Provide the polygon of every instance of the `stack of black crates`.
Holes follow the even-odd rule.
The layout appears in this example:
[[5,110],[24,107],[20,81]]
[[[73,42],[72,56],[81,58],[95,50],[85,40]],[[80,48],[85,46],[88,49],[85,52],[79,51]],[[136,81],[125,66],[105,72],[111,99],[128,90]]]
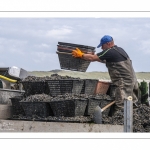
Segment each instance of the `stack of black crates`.
[[[98,80],[92,79],[58,79],[56,80],[34,81],[22,81],[23,86],[25,91],[24,95],[19,97],[15,97],[11,98],[12,103],[13,107],[13,115],[22,115],[31,120],[36,116],[40,117],[42,120],[50,116],[55,117],[69,117],[84,116],[88,116],[93,115],[95,107],[98,105],[102,107],[103,107],[108,103],[110,102],[106,94],[101,94],[97,96],[96,96],[95,92],[98,82]],[[44,94],[48,95],[52,98],[48,100],[42,100],[38,102],[36,101],[26,101],[25,99],[32,95],[36,95],[37,94]],[[65,99],[64,97],[68,95],[69,99]],[[82,96],[84,97],[75,97],[78,95]],[[108,109],[107,111],[107,115],[108,115],[109,111]]]
[[54,115],[55,116],[59,117],[60,116],[68,117],[83,116],[84,114],[87,103],[87,100],[83,98],[79,98],[75,97],[75,95],[79,95],[81,92],[84,82],[84,80],[80,79],[65,79],[61,80],[46,80],[46,82],[49,88],[49,94],[53,97],[55,97],[50,101],[50,105],[53,111]]
[[19,117],[24,117],[29,118],[31,119],[35,117],[33,116],[38,116],[42,118],[49,117],[47,116],[53,115],[53,114],[50,107],[49,103],[42,99],[39,101],[33,101],[35,100],[30,101],[26,101],[26,99],[32,95],[47,94],[47,95],[49,94],[49,90],[47,89],[45,81],[22,81],[23,88],[25,91],[25,92],[22,96],[14,97],[10,98],[12,103],[13,112],[13,116],[14,118]]

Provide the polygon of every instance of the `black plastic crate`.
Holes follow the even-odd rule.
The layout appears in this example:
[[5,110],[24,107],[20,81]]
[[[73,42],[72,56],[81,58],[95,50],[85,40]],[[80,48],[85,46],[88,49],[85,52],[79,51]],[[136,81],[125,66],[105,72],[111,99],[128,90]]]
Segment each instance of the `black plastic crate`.
[[68,117],[83,116],[85,112],[85,109],[87,104],[87,100],[85,99],[75,99],[73,100],[65,100],[51,101],[50,104],[54,114],[54,116],[58,117],[61,116]]
[[59,52],[57,52],[60,64],[60,68],[62,69],[75,71],[86,72],[87,69],[90,64],[90,61],[85,60],[80,58],[75,58],[70,54],[66,54]]
[[88,98],[88,101],[85,112],[85,116],[92,115],[93,115],[94,111],[96,107],[96,106],[100,106],[102,99],[92,98]]
[[25,115],[24,109],[23,108],[20,104],[20,102],[23,98],[23,96],[16,96],[11,98],[9,99],[11,99],[12,107],[12,111],[13,115]]
[[21,82],[23,86],[23,88],[25,91],[25,95],[27,96],[37,94],[42,94],[43,93],[48,94],[49,90],[48,92],[46,86],[45,81],[23,81]]
[[85,79],[84,82],[81,92],[81,94],[86,94],[91,95],[95,94],[95,90],[98,82],[98,80],[92,79]]
[[51,108],[49,103],[47,102],[24,102],[26,101],[22,102],[24,101],[20,102],[20,103],[22,106],[25,112],[25,114],[27,117],[31,117],[38,116],[42,118],[48,117],[49,116],[53,116],[53,112]]
[[72,79],[64,79],[60,80],[46,80],[47,85],[48,83],[49,93],[52,96],[54,96],[68,94],[80,94],[81,92],[82,87],[84,83],[84,80]]

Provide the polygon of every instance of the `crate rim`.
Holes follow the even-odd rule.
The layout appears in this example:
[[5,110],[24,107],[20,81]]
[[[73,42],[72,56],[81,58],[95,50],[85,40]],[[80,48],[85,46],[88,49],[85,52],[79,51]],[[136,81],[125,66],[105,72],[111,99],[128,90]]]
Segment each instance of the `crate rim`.
[[48,79],[44,81],[54,81],[65,80],[68,81],[66,80],[70,81],[71,80],[80,81],[85,79]]
[[13,97],[8,98],[12,100],[14,99],[16,99],[25,98],[23,96],[17,96]]
[[105,98],[100,99],[100,98],[93,97],[89,97],[88,100],[91,100],[89,99],[94,100],[103,100]]
[[96,47],[85,45],[78,44],[72,43],[62,42],[58,41],[58,44],[61,45],[65,45],[79,47],[83,47],[87,48],[88,47],[95,50],[96,48]]
[[20,103],[50,103],[47,101],[38,101],[40,102],[36,101],[38,102],[26,101],[20,101]]
[[38,82],[44,83],[45,81],[46,80],[42,81],[20,81],[20,83],[30,82],[31,83],[37,83],[35,82],[39,83]]
[[[70,54],[75,48],[74,47],[70,47],[71,46],[57,45],[57,51],[61,51],[62,50],[68,51]],[[88,48],[80,48],[81,51],[85,52],[85,53],[88,52],[88,53],[91,53],[92,54],[95,53],[95,50],[89,49]],[[70,51],[70,52],[69,51]]]
[[80,98],[78,99],[67,99],[59,100],[55,100],[49,101],[49,103],[52,102],[57,102],[60,101],[58,102],[67,101],[73,101],[78,100],[83,101],[87,101],[87,99],[85,98]]

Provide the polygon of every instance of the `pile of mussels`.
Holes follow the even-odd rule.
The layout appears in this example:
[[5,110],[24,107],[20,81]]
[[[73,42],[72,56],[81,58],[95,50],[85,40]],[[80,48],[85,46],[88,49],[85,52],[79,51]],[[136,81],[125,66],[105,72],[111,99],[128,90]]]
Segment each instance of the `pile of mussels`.
[[[139,104],[138,107],[139,108],[133,109],[133,132],[150,132],[150,107],[144,104]],[[125,124],[124,123],[124,111],[123,109],[118,111],[111,117],[103,115],[103,124],[121,125]]]
[[33,76],[29,76],[22,80],[23,81],[41,81],[50,80],[54,80],[67,79],[79,79],[81,78],[76,78],[69,76],[65,75],[67,76],[63,76],[56,74],[52,74],[51,76],[39,77]]

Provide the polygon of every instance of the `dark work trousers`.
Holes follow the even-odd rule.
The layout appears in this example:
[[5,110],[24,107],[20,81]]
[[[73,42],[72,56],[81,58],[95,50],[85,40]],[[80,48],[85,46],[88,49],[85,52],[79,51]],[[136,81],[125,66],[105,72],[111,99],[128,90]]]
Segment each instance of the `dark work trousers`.
[[138,82],[136,78],[135,73],[133,69],[131,60],[128,57],[127,60],[119,62],[106,62],[106,66],[107,66],[110,77],[113,84],[114,85],[116,86],[115,91],[115,99],[116,101],[115,106],[115,110],[122,109],[123,109],[124,105],[124,99],[127,99],[128,96],[132,96],[133,100],[133,103],[136,103],[138,100],[138,95],[139,89]]

